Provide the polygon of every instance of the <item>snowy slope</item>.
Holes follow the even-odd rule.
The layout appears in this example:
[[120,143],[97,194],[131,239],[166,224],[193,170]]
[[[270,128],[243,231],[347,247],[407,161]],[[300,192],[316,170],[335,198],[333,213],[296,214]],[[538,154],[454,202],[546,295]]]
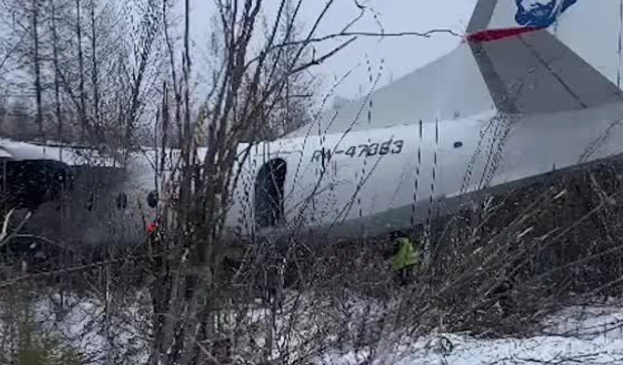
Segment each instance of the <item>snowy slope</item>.
[[[316,364],[385,364],[408,365],[433,364],[461,365],[520,364],[623,364],[623,305],[610,304],[606,306],[570,307],[547,319],[542,333],[528,338],[479,339],[465,335],[436,333],[416,340],[405,340],[400,344],[387,337],[380,343],[373,360],[369,361],[367,352],[349,352],[327,351],[317,359]],[[127,364],[145,364],[148,358],[149,342],[147,338],[148,328],[142,328],[148,319],[149,314],[142,311],[134,304],[124,317],[112,319],[108,337],[112,341],[106,341],[107,336],[103,326],[104,308],[97,301],[72,298],[68,301],[68,312],[59,319],[50,300],[38,301],[39,318],[44,326],[57,331],[90,358],[94,364],[104,363],[108,354],[124,359]],[[253,310],[254,321],[262,321]],[[306,337],[303,330],[298,336]]]
[[[509,364],[623,364],[623,306],[609,306],[607,307],[576,307],[568,308],[547,320],[547,327],[543,334],[525,339],[512,338],[491,340],[477,339],[467,336],[447,334],[432,335],[408,345],[404,345],[398,350],[377,358],[374,364],[418,365],[422,364],[472,365]],[[320,363],[327,364],[364,364],[367,354],[349,353],[342,355],[332,353],[325,355]]]

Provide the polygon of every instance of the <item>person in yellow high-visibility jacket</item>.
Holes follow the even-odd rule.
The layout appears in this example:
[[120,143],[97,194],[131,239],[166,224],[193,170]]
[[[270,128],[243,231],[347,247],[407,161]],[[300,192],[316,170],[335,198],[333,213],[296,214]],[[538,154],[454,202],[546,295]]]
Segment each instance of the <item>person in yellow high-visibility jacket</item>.
[[395,274],[397,280],[400,285],[406,285],[409,281],[414,269],[419,265],[419,254],[417,247],[407,235],[400,233],[394,233],[392,236],[393,245],[392,268]]

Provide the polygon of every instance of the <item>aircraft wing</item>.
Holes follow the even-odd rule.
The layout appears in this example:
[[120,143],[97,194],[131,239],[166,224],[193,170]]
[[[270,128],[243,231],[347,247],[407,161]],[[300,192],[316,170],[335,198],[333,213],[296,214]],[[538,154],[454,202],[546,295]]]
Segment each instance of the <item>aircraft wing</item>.
[[94,177],[118,176],[118,174],[111,174],[112,170],[116,172],[122,171],[120,166],[112,156],[107,156],[98,152],[94,149],[82,148],[77,148],[70,146],[53,146],[7,140],[2,139],[0,143],[0,162],[2,160],[0,178],[0,197],[4,206],[8,208],[18,206],[33,210],[47,202],[58,200],[64,192],[72,191],[77,178]]
[[0,139],[0,157],[9,158],[16,161],[31,160],[55,160],[66,164],[72,166],[84,165],[114,167],[119,167],[119,162],[115,160],[114,156],[101,153],[93,148],[78,147],[63,145],[48,145],[31,143]]

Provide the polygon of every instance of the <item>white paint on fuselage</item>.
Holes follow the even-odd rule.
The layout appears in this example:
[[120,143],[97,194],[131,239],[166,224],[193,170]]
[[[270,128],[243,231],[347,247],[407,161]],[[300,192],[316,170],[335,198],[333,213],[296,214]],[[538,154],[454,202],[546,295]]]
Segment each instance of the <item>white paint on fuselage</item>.
[[[287,162],[287,170],[284,189],[285,226],[300,229],[320,229],[331,234],[349,236],[375,235],[410,227],[427,221],[432,200],[434,214],[451,214],[457,207],[451,200],[483,188],[483,176],[492,153],[498,150],[498,143],[503,142],[498,158],[497,169],[490,179],[489,187],[495,187],[584,163],[621,154],[623,146],[623,130],[618,122],[623,116],[623,104],[614,104],[597,108],[557,114],[523,116],[496,116],[493,111],[471,118],[426,123],[419,123],[340,134],[286,139],[252,145],[248,158],[235,166],[235,173],[240,168],[240,178],[233,190],[232,199],[225,222],[228,229],[244,235],[250,235],[254,229],[253,199],[255,179],[260,168],[271,159],[280,158]],[[153,219],[155,212],[146,205],[147,194],[156,188],[155,162],[160,151],[149,150],[131,156],[124,179],[100,194],[100,204],[94,212],[84,212],[78,203],[74,204],[76,223],[73,232],[76,238],[97,244],[115,237],[125,242],[140,240],[144,235],[144,219]],[[361,157],[361,145],[389,142],[403,141],[401,152]],[[128,195],[128,206],[120,210],[115,207],[114,197],[121,192]],[[324,162],[312,157],[322,148],[333,151],[332,157]],[[506,141],[495,137],[504,132],[504,126],[509,126]],[[344,152],[351,146],[356,146],[356,155],[351,157]],[[242,157],[249,144],[241,144],[237,149]],[[203,157],[206,149],[200,149],[199,156]]]
[[[455,204],[445,205],[446,201],[484,188],[483,174],[496,159],[490,157],[502,142],[496,169],[487,186],[493,187],[548,173],[552,171],[620,154],[623,147],[623,131],[617,121],[623,117],[623,103],[578,112],[525,116],[495,116],[493,111],[472,118],[422,123],[422,135],[420,139],[420,123],[341,134],[287,139],[257,144],[251,147],[250,155],[241,166],[241,176],[234,190],[226,221],[227,227],[243,235],[250,235],[255,230],[253,198],[255,179],[260,168],[271,159],[280,158],[287,162],[284,205],[286,226],[321,230],[331,227],[330,233],[348,236],[375,235],[427,222],[431,200],[434,213],[451,214],[456,208]],[[154,188],[153,171],[144,163],[139,163],[124,186],[145,204],[145,195]],[[360,157],[361,146],[389,141],[403,141],[402,153]],[[314,153],[323,148],[334,152],[329,160],[313,159]],[[356,145],[356,156],[335,152],[344,151]],[[509,129],[506,140],[500,139],[506,125]],[[238,147],[239,155],[244,155],[247,144]],[[593,144],[597,148],[587,155]]]

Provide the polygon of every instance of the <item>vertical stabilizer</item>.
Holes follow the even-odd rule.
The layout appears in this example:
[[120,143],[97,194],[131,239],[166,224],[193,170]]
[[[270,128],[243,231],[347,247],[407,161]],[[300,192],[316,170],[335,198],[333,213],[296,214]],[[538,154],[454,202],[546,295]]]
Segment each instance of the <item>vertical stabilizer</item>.
[[[623,100],[621,90],[615,81],[620,64],[621,47],[612,36],[614,28],[620,29],[616,35],[620,38],[623,21],[622,0],[595,1],[587,0],[479,0],[467,28],[467,39],[492,97],[498,110],[510,113],[550,113],[560,111],[581,109]],[[600,34],[613,41],[604,43],[598,48],[587,48],[587,44],[600,42],[586,37],[587,33]],[[592,15],[609,13],[613,11],[621,16],[609,16],[603,25],[597,18],[590,22],[581,20]],[[612,64],[617,71],[613,73],[612,66],[603,68],[604,63]]]

